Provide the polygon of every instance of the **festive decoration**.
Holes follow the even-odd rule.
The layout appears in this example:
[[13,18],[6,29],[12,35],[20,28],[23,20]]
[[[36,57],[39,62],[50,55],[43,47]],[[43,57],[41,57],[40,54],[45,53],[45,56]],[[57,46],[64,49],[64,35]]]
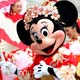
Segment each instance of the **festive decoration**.
[[56,71],[57,75],[58,75],[60,80],[76,80],[75,76],[74,76],[76,71],[76,67],[72,65],[67,65],[69,66],[63,66]]
[[45,15],[45,17],[49,16],[50,14],[51,18],[52,19],[57,20],[61,17],[60,16],[59,14],[56,6],[52,7],[54,6],[42,6],[38,7],[35,7],[28,9],[26,13],[25,14],[25,19],[24,20],[26,28],[25,26],[26,31],[28,28],[29,30],[28,25],[27,23],[31,22],[31,20],[37,17],[39,16],[37,15]]

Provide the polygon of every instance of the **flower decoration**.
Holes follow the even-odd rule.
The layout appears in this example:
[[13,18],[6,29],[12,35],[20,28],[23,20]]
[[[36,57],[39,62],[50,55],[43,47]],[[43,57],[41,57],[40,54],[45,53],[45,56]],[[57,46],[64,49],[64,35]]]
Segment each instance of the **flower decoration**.
[[68,48],[62,47],[60,48],[59,49],[59,53],[66,54],[66,55],[70,55],[71,51],[70,53],[70,50],[66,49]]
[[60,80],[76,80],[75,76],[76,68],[75,66],[71,65],[66,65],[68,66],[63,66],[60,68],[56,69],[56,73],[58,76]]
[[44,15],[46,18],[49,14],[51,18],[52,19],[57,20],[61,17],[60,16],[58,12],[58,10],[56,6],[52,7],[54,6],[41,6],[37,7],[39,6],[35,6],[33,7],[28,9],[25,14],[24,19],[25,27],[26,25],[25,29],[29,29],[29,27],[28,23],[32,21],[32,19],[38,17],[40,15]]
[[54,61],[60,61],[62,63],[64,59],[65,59],[63,55],[66,54],[66,55],[70,55],[70,51],[66,48],[65,47],[61,47],[61,49],[60,47],[58,53],[54,55],[53,60]]
[[77,71],[76,72],[79,77],[80,77],[80,63],[78,63],[77,67]]

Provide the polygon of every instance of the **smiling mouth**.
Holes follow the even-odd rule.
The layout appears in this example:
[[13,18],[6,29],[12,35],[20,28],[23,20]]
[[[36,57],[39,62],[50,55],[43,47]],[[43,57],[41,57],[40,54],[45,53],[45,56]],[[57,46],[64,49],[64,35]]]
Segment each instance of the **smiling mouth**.
[[42,50],[43,51],[48,54],[52,52],[55,44],[52,45]]

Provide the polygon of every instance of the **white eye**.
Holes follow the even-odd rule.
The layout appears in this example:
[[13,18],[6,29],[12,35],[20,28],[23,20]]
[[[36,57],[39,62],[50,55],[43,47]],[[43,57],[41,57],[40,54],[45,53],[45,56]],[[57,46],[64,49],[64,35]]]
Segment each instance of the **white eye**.
[[48,29],[44,27],[44,28],[41,29],[41,31],[42,35],[47,36],[48,36]]

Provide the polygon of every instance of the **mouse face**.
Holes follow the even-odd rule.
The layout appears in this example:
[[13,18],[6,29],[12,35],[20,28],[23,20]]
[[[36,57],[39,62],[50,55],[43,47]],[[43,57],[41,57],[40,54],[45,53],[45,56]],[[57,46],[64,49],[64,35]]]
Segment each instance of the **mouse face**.
[[[19,37],[23,43],[30,46],[32,50],[38,54],[47,56],[50,55],[55,54],[55,51],[62,46],[65,39],[64,25],[65,27],[70,26],[77,20],[77,16],[78,16],[76,8],[71,2],[67,1],[61,1],[57,2],[54,6],[49,7],[51,6],[41,6],[35,7],[34,5],[34,7],[27,10],[25,14],[24,19],[20,21],[17,25],[17,30]],[[70,13],[67,13],[68,12]]]
[[33,41],[33,43],[31,45],[31,49],[37,53],[40,54],[45,55],[49,55],[53,54],[64,41],[65,37],[65,35],[64,31],[60,30],[55,30],[54,26],[55,26],[53,22],[51,20],[47,19],[41,19],[36,23],[38,24],[32,24],[30,28],[30,32],[31,38]]

